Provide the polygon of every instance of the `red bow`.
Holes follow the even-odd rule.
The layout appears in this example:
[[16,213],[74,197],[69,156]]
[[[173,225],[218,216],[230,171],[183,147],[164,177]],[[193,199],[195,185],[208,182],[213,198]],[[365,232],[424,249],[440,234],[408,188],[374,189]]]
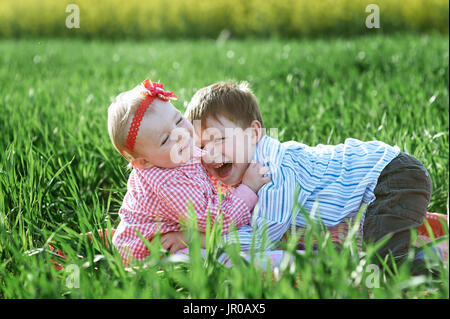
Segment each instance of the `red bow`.
[[153,97],[155,97],[167,102],[167,101],[177,99],[177,97],[173,92],[165,91],[163,90],[164,86],[164,84],[160,83],[153,83],[150,79],[146,79],[143,83],[144,87],[149,91],[149,95]]
[[163,90],[164,86],[162,83],[153,83],[150,79],[146,79],[142,83],[147,90],[147,95],[138,107],[132,121],[128,134],[127,141],[126,141],[129,151],[132,151],[134,147],[136,138],[139,130],[139,127],[145,112],[154,99],[158,98],[159,99],[166,102],[172,99],[177,99],[177,96],[170,92]]

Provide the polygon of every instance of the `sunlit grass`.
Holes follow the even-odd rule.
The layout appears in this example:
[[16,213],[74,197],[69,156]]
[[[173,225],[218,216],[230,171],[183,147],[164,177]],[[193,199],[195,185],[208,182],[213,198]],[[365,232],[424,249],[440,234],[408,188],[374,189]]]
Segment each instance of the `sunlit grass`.
[[[370,288],[366,285],[374,258],[358,252],[356,235],[350,236],[343,247],[334,246],[326,230],[314,224],[304,232],[306,252],[298,256],[294,249],[295,237],[283,247],[294,257],[292,262],[287,261],[273,274],[241,259],[234,247],[225,248],[234,267],[225,267],[217,259],[222,252],[217,244],[217,229],[213,230],[206,263],[201,257],[198,240],[190,240],[190,262],[160,257],[160,248],[155,243],[146,266],[125,270],[116,249],[104,245],[97,235],[91,244],[87,237],[79,234],[118,226],[117,213],[126,190],[127,172],[125,164],[110,143],[106,127],[106,110],[112,98],[122,91],[130,89],[147,77],[162,82],[179,96],[176,106],[182,111],[196,89],[223,79],[248,80],[258,99],[266,128],[279,128],[281,141],[293,139],[309,145],[341,143],[347,136],[364,140],[377,139],[399,147],[421,160],[429,171],[433,181],[433,193],[429,210],[446,214],[448,209],[448,78],[449,41],[445,36],[400,34],[389,37],[302,41],[258,40],[218,43],[206,40],[190,41],[123,42],[50,40],[0,40],[0,110],[0,274],[0,297],[5,298],[347,298],[448,298],[448,264],[436,260],[439,278],[411,276],[407,263],[392,274],[383,269],[379,288]],[[70,272],[55,270],[51,258],[66,266],[76,265],[80,271],[79,288],[69,288]],[[63,260],[47,249],[50,241],[68,256]],[[317,240],[320,250],[315,253],[312,248],[313,237]]]

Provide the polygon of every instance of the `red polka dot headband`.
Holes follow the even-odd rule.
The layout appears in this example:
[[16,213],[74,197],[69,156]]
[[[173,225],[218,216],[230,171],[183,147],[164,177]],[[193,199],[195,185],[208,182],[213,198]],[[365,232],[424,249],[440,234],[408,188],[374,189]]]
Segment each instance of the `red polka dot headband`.
[[170,92],[163,90],[164,86],[162,83],[154,83],[149,79],[147,79],[142,83],[146,89],[146,96],[143,100],[138,107],[131,124],[126,143],[129,151],[132,151],[134,147],[136,138],[138,133],[140,124],[145,113],[151,103],[157,98],[163,101],[168,102],[166,101],[177,99],[177,96]]

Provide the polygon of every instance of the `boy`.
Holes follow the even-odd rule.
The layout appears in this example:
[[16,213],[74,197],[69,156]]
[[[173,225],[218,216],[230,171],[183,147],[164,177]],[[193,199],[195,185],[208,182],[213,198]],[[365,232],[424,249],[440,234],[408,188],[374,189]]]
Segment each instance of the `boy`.
[[[210,156],[203,158],[203,164],[211,175],[228,186],[236,186],[240,184],[246,168],[251,160],[266,164],[270,169],[272,181],[261,188],[258,193],[259,199],[254,211],[251,225],[243,225],[237,230],[242,250],[248,250],[251,243],[253,225],[259,231],[267,223],[270,246],[278,242],[293,223],[297,226],[304,226],[306,222],[301,214],[297,214],[297,219],[292,221],[295,189],[299,188],[298,204],[311,213],[318,209],[322,220],[326,226],[333,226],[356,215],[362,204],[368,205],[361,221],[363,238],[366,242],[379,240],[389,233],[393,235],[378,252],[383,257],[391,251],[397,263],[405,259],[410,243],[410,230],[421,225],[431,196],[432,184],[428,172],[418,160],[394,147],[378,141],[363,142],[350,138],[340,145],[319,145],[312,147],[296,142],[282,143],[264,134],[264,126],[256,99],[246,83],[239,84],[230,81],[216,83],[197,91],[187,109],[186,116],[193,123],[200,145]],[[262,244],[259,233],[256,237],[256,248]],[[233,240],[227,233],[225,240]]]

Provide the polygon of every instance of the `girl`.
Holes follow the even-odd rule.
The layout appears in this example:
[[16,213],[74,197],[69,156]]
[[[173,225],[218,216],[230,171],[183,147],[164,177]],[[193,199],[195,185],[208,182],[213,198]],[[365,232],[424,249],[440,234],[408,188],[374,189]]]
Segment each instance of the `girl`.
[[[125,264],[129,263],[131,259],[142,260],[150,253],[135,232],[139,232],[144,238],[151,240],[157,233],[164,234],[181,231],[180,222],[185,217],[188,202],[192,203],[197,217],[199,231],[205,232],[207,215],[209,210],[213,224],[219,210],[219,195],[201,163],[202,151],[194,145],[193,127],[169,101],[176,98],[175,94],[163,90],[164,86],[146,79],[142,84],[129,91],[119,94],[108,110],[108,129],[111,140],[116,149],[129,163],[132,170],[128,181],[126,194],[119,212],[121,220],[113,238],[113,243],[118,249]],[[250,222],[252,210],[258,199],[256,193],[264,184],[270,181],[270,177],[263,176],[269,171],[259,164],[251,164],[245,174],[242,184],[231,193],[227,193],[220,203],[220,210],[223,215],[223,232],[228,233],[232,222],[237,228]]]

